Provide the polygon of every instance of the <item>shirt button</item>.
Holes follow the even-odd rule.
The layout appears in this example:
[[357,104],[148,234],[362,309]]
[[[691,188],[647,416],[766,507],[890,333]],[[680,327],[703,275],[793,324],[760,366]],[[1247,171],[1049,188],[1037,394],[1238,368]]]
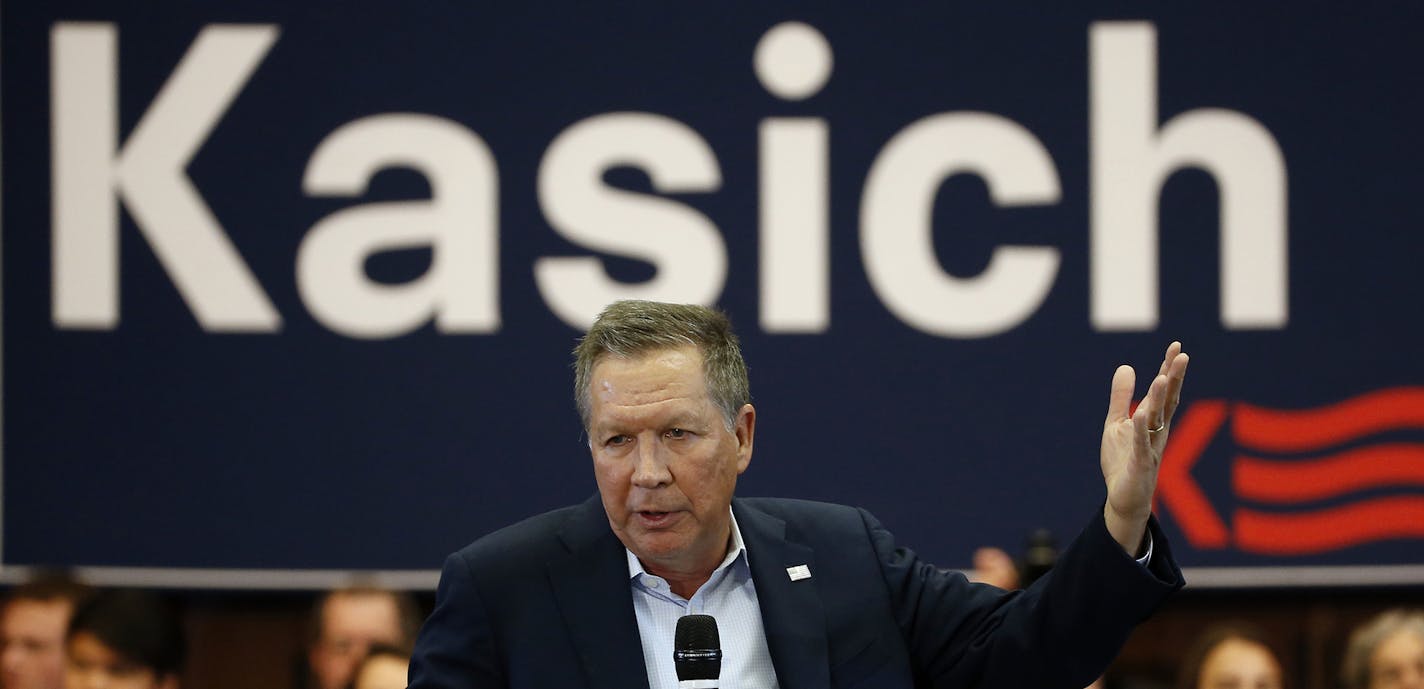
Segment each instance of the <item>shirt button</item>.
[[659,587],[660,583],[658,579],[651,577],[646,577],[645,584],[651,588],[655,589]]

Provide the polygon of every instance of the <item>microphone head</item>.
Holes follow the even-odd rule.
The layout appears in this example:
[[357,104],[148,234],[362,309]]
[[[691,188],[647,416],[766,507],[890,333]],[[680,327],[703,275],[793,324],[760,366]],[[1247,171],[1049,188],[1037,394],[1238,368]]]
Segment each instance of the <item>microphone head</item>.
[[679,681],[696,680],[714,680],[719,678],[722,655],[716,621],[711,615],[694,614],[683,616],[678,620],[675,633],[674,662]]

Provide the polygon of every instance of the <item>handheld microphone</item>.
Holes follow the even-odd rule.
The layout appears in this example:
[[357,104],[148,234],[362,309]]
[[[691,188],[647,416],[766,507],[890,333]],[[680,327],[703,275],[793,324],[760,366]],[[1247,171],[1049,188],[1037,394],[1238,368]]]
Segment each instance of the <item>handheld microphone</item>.
[[721,666],[722,652],[715,617],[702,614],[694,614],[681,617],[677,623],[675,634],[674,661],[680,689],[716,689]]

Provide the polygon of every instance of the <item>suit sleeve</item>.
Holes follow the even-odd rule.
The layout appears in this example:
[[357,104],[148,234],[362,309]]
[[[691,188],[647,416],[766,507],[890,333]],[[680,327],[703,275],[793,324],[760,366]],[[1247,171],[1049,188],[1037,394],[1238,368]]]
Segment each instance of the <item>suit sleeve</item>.
[[508,681],[503,672],[498,643],[472,571],[462,556],[457,552],[446,559],[438,585],[435,610],[422,627],[412,656],[409,673],[409,689],[491,689],[508,687]]
[[941,687],[1024,687],[1080,689],[1100,676],[1125,642],[1132,629],[1184,583],[1156,520],[1149,522],[1156,549],[1148,567],[1141,566],[1112,540],[1099,510],[1096,517],[1060,557],[1053,570],[1025,591],[1005,593],[991,586],[970,583],[961,573],[943,571],[919,559],[913,552],[895,545],[893,536],[868,513],[862,513],[890,595],[897,623],[906,639],[918,685]]

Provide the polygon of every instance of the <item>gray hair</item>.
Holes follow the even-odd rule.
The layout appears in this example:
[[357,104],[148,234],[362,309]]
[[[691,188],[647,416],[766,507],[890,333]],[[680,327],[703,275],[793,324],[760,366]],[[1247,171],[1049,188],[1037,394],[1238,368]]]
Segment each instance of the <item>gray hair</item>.
[[592,370],[599,360],[608,355],[630,358],[658,350],[692,345],[698,348],[703,358],[703,371],[709,395],[722,412],[728,430],[734,427],[739,410],[750,401],[748,373],[740,349],[739,342],[726,315],[719,310],[697,305],[682,305],[644,301],[626,300],[615,302],[606,307],[573,351],[575,372],[575,401],[585,429],[590,427]]
[[1346,689],[1368,689],[1372,679],[1371,658],[1380,644],[1397,633],[1405,631],[1411,632],[1424,640],[1424,612],[1395,609],[1380,614],[1352,633],[1347,644],[1342,669],[1342,678]]

